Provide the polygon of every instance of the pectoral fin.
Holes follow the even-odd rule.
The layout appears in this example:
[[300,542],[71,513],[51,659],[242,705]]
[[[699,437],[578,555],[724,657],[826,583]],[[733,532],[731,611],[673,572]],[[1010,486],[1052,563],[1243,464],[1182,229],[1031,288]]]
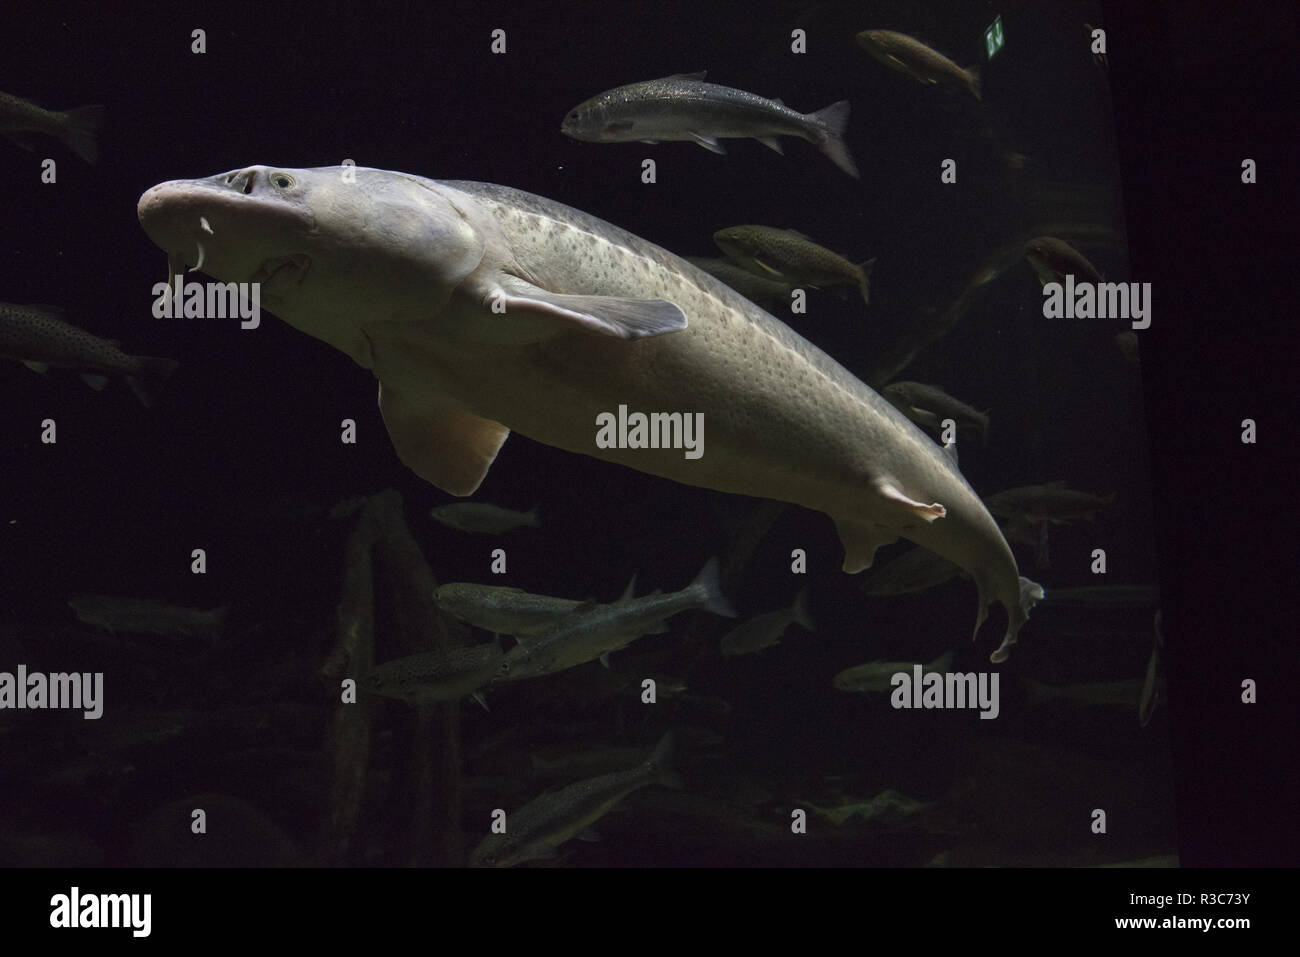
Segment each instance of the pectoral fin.
[[497,422],[480,417],[446,400],[422,393],[419,403],[405,401],[401,393],[387,389],[380,381],[379,403],[384,422],[399,458],[419,476],[440,489],[454,495],[467,496],[477,490],[509,433],[509,429]]
[[[506,319],[512,315],[555,323],[613,337],[630,339],[655,336],[687,329],[686,315],[676,304],[665,300],[646,300],[603,296],[568,295],[551,292],[517,277],[506,277],[485,295],[484,306]],[[538,336],[526,330],[525,335]]]

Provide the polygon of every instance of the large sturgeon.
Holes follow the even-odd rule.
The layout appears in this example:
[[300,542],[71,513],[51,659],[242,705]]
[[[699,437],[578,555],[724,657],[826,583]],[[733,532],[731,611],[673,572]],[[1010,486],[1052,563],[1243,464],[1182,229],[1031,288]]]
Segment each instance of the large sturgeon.
[[[139,199],[139,219],[151,239],[167,253],[173,278],[189,262],[224,282],[261,282],[261,302],[289,324],[341,350],[377,376],[382,415],[401,461],[438,488],[463,497],[475,492],[511,429],[537,441],[695,486],[792,502],[829,514],[845,547],[844,570],[852,574],[870,566],[876,549],[903,536],[969,570],[980,592],[976,633],[992,600],[1008,609],[1008,630],[992,661],[1004,661],[1042,588],[1019,575],[1014,557],[995,522],[948,455],[890,404],[822,351],[722,283],[665,250],[583,212],[525,192],[491,184],[432,180],[399,172],[353,167],[294,169],[253,166],[204,179],[167,181],[150,189]],[[597,447],[598,417],[620,407],[647,412],[702,412],[708,433],[704,456],[688,459],[680,449]]]

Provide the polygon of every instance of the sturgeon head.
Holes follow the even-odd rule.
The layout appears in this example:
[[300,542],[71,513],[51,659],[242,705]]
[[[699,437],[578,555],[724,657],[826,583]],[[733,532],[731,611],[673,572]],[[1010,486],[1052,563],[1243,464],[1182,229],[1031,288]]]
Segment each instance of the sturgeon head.
[[189,265],[223,282],[259,283],[261,301],[282,320],[346,353],[364,368],[373,368],[370,346],[361,328],[377,321],[418,321],[439,313],[459,283],[478,267],[485,243],[459,209],[430,181],[400,173],[350,166],[303,169],[251,166],[206,178],[168,181],[146,190],[138,202],[139,221],[151,240],[167,253],[171,282]]

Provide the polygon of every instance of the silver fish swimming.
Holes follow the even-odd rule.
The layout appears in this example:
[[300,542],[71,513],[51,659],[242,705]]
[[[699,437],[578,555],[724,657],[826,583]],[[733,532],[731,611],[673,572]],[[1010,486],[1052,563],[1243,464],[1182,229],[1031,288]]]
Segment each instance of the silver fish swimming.
[[708,561],[693,581],[680,591],[668,594],[652,594],[636,600],[627,594],[616,603],[585,605],[547,631],[522,641],[505,656],[499,668],[498,680],[515,681],[558,672],[598,659],[608,665],[608,654],[623,648],[643,635],[667,631],[665,620],[683,611],[700,609],[724,616],[734,616],[735,612],[721,592],[718,558]]
[[62,310],[53,306],[0,303],[0,357],[18,361],[37,372],[44,372],[51,367],[77,370],[92,388],[102,389],[108,375],[122,375],[143,404],[151,405],[153,401],[151,385],[168,378],[177,366],[177,362],[171,359],[132,355],[124,352],[116,341],[98,337],[66,321]]
[[937,51],[908,35],[889,30],[867,30],[857,34],[856,39],[860,46],[881,62],[926,84],[947,86],[968,92],[977,100],[981,100],[981,82],[979,68],[964,69]]
[[863,582],[863,589],[867,594],[875,596],[892,596],[921,593],[946,582],[964,573],[960,567],[926,548],[917,547],[910,549],[871,573]]
[[818,287],[852,285],[858,288],[865,305],[870,302],[870,277],[874,267],[875,258],[856,264],[820,245],[799,231],[756,225],[742,225],[719,230],[714,235],[715,244],[734,262],[758,276],[776,278],[793,284]]
[[578,835],[606,814],[627,795],[643,787],[657,783],[672,787],[681,785],[669,767],[673,749],[673,735],[671,731],[665,734],[646,761],[634,768],[582,780],[557,790],[544,793],[505,817],[505,833],[490,833],[475,848],[468,859],[470,867],[509,867],[527,861],[555,857],[558,846]]
[[933,433],[941,432],[943,419],[952,419],[959,429],[969,429],[979,435],[982,443],[986,444],[989,421],[988,412],[980,412],[936,386],[912,381],[893,382],[881,390],[881,394],[912,421]]
[[462,697],[475,696],[495,675],[504,652],[496,642],[433,652],[426,652],[387,661],[371,669],[358,682],[358,687],[367,693],[408,701],[455,701]]
[[788,311],[793,286],[790,282],[770,277],[760,276],[727,258],[685,257],[687,261],[718,279],[756,304],[774,313],[783,308]]
[[[399,457],[417,474],[450,494],[468,496],[478,488],[511,429],[543,443],[698,487],[801,504],[832,516],[845,548],[844,570],[851,574],[870,566],[877,548],[904,536],[971,571],[978,592],[977,633],[993,600],[1008,609],[1008,625],[994,660],[1003,661],[1042,589],[1020,576],[1010,547],[949,454],[845,368],[781,322],[710,276],[662,249],[591,215],[531,194],[487,183],[433,181],[404,173],[348,166],[293,170],[253,165],[205,179],[169,181],[147,190],[137,206],[142,226],[173,264],[196,260],[198,239],[206,240],[205,272],[222,281],[245,281],[263,273],[262,303],[281,319],[347,354],[380,380],[380,410]],[[598,417],[623,404],[642,410],[696,409],[709,418],[709,453],[692,461],[673,449],[598,447]]]
[[30,134],[36,133],[47,135],[60,140],[87,163],[96,164],[98,154],[97,133],[104,120],[104,107],[99,105],[86,106],[65,111],[46,110],[22,98],[0,91],[0,133],[30,152],[36,150],[39,144]]
[[803,588],[798,594],[789,608],[784,608],[754,616],[725,635],[720,642],[720,653],[725,657],[735,656],[759,652],[778,643],[790,624],[795,623],[810,631],[815,631],[815,626],[810,617],[807,601],[807,589]]
[[839,101],[812,114],[803,114],[789,108],[779,99],[768,99],[746,91],[704,82],[704,71],[630,84],[608,90],[578,105],[567,114],[560,130],[574,139],[591,142],[631,142],[692,141],[715,153],[725,153],[720,138],[753,138],[782,154],[778,136],[796,136],[813,144],[843,171],[857,179],[859,172],[842,138],[849,114],[849,101]]
[[532,593],[514,587],[485,585],[458,582],[445,584],[435,590],[434,599],[440,609],[474,626],[500,634],[515,635],[532,635],[546,630],[582,605],[582,601]]
[[469,533],[478,534],[501,534],[520,527],[541,527],[536,508],[525,513],[486,503],[453,503],[430,509],[430,516],[444,525]]
[[122,632],[142,634],[177,635],[215,637],[222,631],[227,617],[228,606],[205,610],[170,605],[158,601],[102,595],[81,595],[68,599],[68,605],[79,621],[113,633]]
[[[879,660],[845,669],[835,675],[832,683],[837,690],[857,692],[866,694],[889,693],[893,688],[893,678],[895,674],[902,673],[910,676],[916,663],[908,662]],[[954,656],[952,651],[947,651],[922,668],[925,673],[947,673],[951,668]]]
[[1032,239],[1026,244],[1025,253],[1026,259],[1035,272],[1043,286],[1049,283],[1063,283],[1067,275],[1074,275],[1076,280],[1097,283],[1103,282],[1103,277],[1094,265],[1080,252],[1068,243],[1052,237],[1043,236]]

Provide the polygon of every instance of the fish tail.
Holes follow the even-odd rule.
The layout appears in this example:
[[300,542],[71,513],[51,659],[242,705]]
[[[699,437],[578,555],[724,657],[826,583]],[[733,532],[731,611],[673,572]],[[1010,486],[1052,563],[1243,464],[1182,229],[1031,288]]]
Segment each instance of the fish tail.
[[807,595],[808,590],[806,586],[797,594],[791,609],[791,618],[808,631],[815,631],[816,627],[809,614]]
[[982,101],[981,91],[982,87],[982,80],[980,67],[974,66],[965,71],[968,82],[968,88],[977,101]]
[[737,612],[722,592],[719,572],[720,566],[719,559],[715,556],[706,563],[689,587],[696,588],[703,592],[702,609],[724,617],[737,617]]
[[104,107],[100,105],[92,105],[69,110],[64,113],[65,125],[61,138],[68,147],[86,162],[92,165],[96,163],[98,154],[97,133],[104,120]]
[[140,402],[147,408],[153,408],[156,403],[155,388],[157,384],[167,379],[179,364],[175,360],[153,357],[137,357],[137,367],[134,373],[126,377],[127,384]]
[[873,257],[858,266],[859,274],[859,289],[865,305],[869,303],[870,278],[877,258]]
[[1009,658],[1009,649],[1017,640],[1018,631],[1028,619],[1030,611],[1039,600],[1043,599],[1045,593],[1040,585],[1020,575],[1019,580],[1019,597],[1017,607],[1008,607],[1008,627],[1002,643],[990,656],[990,662],[1001,663]]
[[645,763],[657,773],[656,782],[662,785],[673,788],[683,788],[683,783],[675,770],[671,767],[675,745],[675,739],[674,732],[670,729],[662,737]]
[[1026,704],[1030,707],[1037,707],[1053,699],[1053,690],[1045,684],[1029,678],[1024,678],[1024,684],[1026,695]]
[[854,178],[861,178],[857,167],[843,139],[843,134],[846,127],[850,108],[849,100],[841,100],[812,114],[811,118],[822,134],[819,148],[835,165]]

